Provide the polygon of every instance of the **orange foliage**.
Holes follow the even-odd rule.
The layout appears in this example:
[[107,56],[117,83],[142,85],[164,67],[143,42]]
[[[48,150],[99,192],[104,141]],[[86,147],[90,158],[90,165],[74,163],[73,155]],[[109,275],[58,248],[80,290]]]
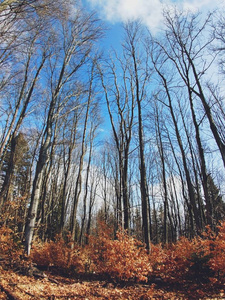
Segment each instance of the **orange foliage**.
[[[65,271],[88,273],[95,273],[101,275],[105,275],[117,281],[150,281],[156,277],[161,278],[164,282],[171,283],[183,283],[187,282],[204,283],[211,282],[211,284],[224,284],[225,279],[225,223],[217,227],[217,233],[213,232],[208,226],[201,237],[197,237],[191,240],[184,237],[174,244],[170,244],[165,247],[161,245],[152,245],[150,254],[147,253],[143,243],[132,237],[125,231],[119,229],[115,240],[111,230],[106,225],[100,224],[96,235],[89,237],[89,245],[83,248],[76,245],[72,248],[70,243],[66,243],[61,236],[57,236],[55,240],[42,244],[36,242],[33,247],[31,258],[37,265],[47,267],[53,266]],[[7,254],[8,260],[12,265],[19,261],[22,250],[21,244],[19,244],[18,239],[11,229],[4,227],[0,227],[0,257],[4,258]]]
[[3,226],[0,229],[0,253],[3,254],[7,253],[11,251],[13,246],[12,234],[12,230],[7,227]]
[[90,244],[89,248],[90,258],[93,263],[92,269],[99,274],[106,274],[112,278],[116,280],[123,281],[147,281],[149,274],[152,270],[151,266],[149,262],[149,258],[143,244],[132,237],[129,236],[126,231],[121,230],[117,232],[117,240],[112,240],[107,233],[102,232],[100,236],[90,238]]
[[166,281],[170,282],[177,281],[177,277],[180,281],[181,279],[188,268],[188,257],[190,257],[190,254],[188,250],[189,247],[183,247],[184,242],[187,242],[183,239],[175,245],[171,245],[164,249],[161,244],[152,246],[152,250],[150,254],[150,261],[153,267],[153,271],[151,276],[155,277],[159,277]]
[[181,283],[187,280],[199,282],[206,282],[211,279],[211,282],[224,283],[225,267],[225,222],[220,226],[218,226],[218,234],[215,233],[207,226],[206,231],[201,238],[197,237],[191,240],[183,237],[174,244],[169,245],[163,249],[161,245],[152,246],[152,251],[149,258],[153,268],[152,276],[160,277],[167,282],[172,282]]
[[55,241],[46,242],[43,244],[37,243],[33,246],[33,250],[31,255],[32,259],[37,265],[45,267],[50,267],[54,266],[62,270],[72,270],[78,272],[84,272],[85,262],[86,258],[84,253],[82,253],[82,249],[80,247],[76,246],[72,248],[70,243],[66,243],[60,235],[57,236]]
[[12,266],[17,263],[20,259],[21,254],[22,256],[22,251],[21,244],[18,239],[17,235],[9,228],[7,227],[4,226],[0,227],[0,254],[1,258],[4,258],[5,262],[5,264]]
[[199,237],[192,240],[183,237],[174,244],[170,244],[165,247],[161,245],[152,245],[150,254],[147,254],[143,243],[128,235],[126,231],[120,230],[117,233],[116,239],[113,239],[113,235],[111,229],[104,224],[98,224],[98,234],[89,238],[89,244],[86,248],[81,248],[77,246],[72,250],[69,244],[66,244],[62,237],[58,236],[55,242],[51,241],[42,245],[39,244],[35,245],[32,255],[33,261],[39,265],[46,266],[54,266],[66,270],[73,270],[77,272],[93,272],[101,275],[105,275],[118,281],[147,281],[157,277],[168,283],[183,283],[186,281],[205,282],[209,281],[218,283],[224,281],[225,269],[225,223],[218,227],[218,234],[213,233],[208,227],[202,238]]
[[198,272],[202,272],[203,265],[205,262],[204,258],[205,256],[203,249],[202,251],[201,243],[199,239],[194,239],[191,241],[183,236],[177,243],[169,245],[163,249],[161,245],[154,246],[151,253],[150,258],[153,265],[153,275],[156,276],[161,277],[164,281],[168,282],[181,283],[187,279],[197,280],[199,276],[203,274],[198,274]]
[[218,233],[216,234],[210,229],[208,228],[207,232],[205,235],[205,239],[204,243],[210,256],[209,262],[208,263],[211,269],[215,272],[214,278],[217,281],[224,283],[225,281],[225,222],[216,228],[218,229]]

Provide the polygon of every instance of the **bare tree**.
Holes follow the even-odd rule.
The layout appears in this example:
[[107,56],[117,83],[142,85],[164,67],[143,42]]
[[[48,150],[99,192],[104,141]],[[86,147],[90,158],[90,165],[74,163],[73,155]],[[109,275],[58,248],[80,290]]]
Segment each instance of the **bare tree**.
[[[174,109],[173,104],[174,103],[171,90],[170,89],[170,84],[169,84],[171,80],[166,78],[166,74],[163,74],[162,68],[164,60],[160,60],[156,54],[156,57],[152,56],[152,60],[156,71],[160,77],[162,82],[162,86],[164,87],[165,91],[165,96],[163,93],[160,98],[158,97],[159,101],[162,101],[168,108],[170,112],[177,140],[182,157],[183,165],[184,167],[187,184],[191,209],[193,212],[196,225],[197,232],[202,229],[201,228],[199,218],[199,216],[196,204],[195,193],[193,184],[191,178],[184,146],[183,145],[182,138],[179,130],[178,123]],[[168,103],[162,100],[160,100],[166,97],[168,99]],[[194,228],[192,228],[192,233],[194,230]]]
[[159,155],[161,163],[162,175],[163,188],[164,200],[164,206],[163,210],[164,215],[163,236],[164,243],[168,243],[168,227],[167,223],[168,215],[170,218],[169,212],[169,208],[168,197],[169,199],[167,183],[166,166],[166,158],[165,151],[162,139],[162,131],[160,127],[160,123],[162,127],[163,126],[163,122],[158,118],[160,118],[158,108],[156,104],[155,114],[156,122],[155,127],[156,125],[156,134],[157,146],[159,151]]
[[[93,158],[94,146],[95,141],[97,133],[97,130],[100,124],[99,112],[98,109],[97,105],[94,105],[91,112],[91,117],[89,135],[89,149],[87,166],[86,171],[85,187],[84,191],[83,202],[83,213],[81,221],[81,226],[80,230],[79,243],[82,244],[82,241],[85,227],[85,223],[87,216],[87,211],[88,213],[88,222],[91,222],[89,221],[91,217],[92,216],[90,216],[92,208],[87,206],[88,195],[90,195],[89,187],[89,183],[91,174],[91,170],[92,166],[91,163]],[[92,206],[92,201],[90,201],[88,205]]]
[[71,227],[72,241],[76,240],[75,239],[76,233],[76,219],[78,203],[79,201],[82,189],[82,177],[84,162],[84,157],[86,153],[87,148],[88,120],[89,122],[90,113],[92,102],[94,98],[94,91],[93,87],[95,74],[96,62],[94,58],[91,68],[90,73],[89,86],[87,92],[87,99],[86,108],[84,116],[84,120],[82,136],[81,141],[81,150],[79,158],[78,169],[76,181],[75,186],[74,199],[72,209],[71,223]]
[[[212,224],[212,204],[209,195],[209,188],[208,184],[209,172],[207,169],[204,128],[209,125],[211,131],[224,163],[224,149],[223,135],[221,129],[221,122],[215,122],[218,115],[214,112],[215,107],[219,107],[216,102],[212,92],[207,87],[213,87],[208,81],[207,75],[216,58],[216,53],[209,52],[214,42],[214,37],[208,34],[212,15],[211,14],[202,21],[199,14],[186,14],[175,10],[171,11],[166,11],[164,15],[166,28],[162,39],[152,39],[148,45],[152,50],[153,61],[155,68],[163,83],[168,99],[170,99],[167,105],[161,96],[160,101],[170,109],[172,118],[176,132],[177,138],[182,155],[183,164],[185,171],[191,204],[197,229],[197,231],[201,230],[205,222],[205,213],[206,215],[206,224]],[[189,109],[189,115],[194,125],[192,134],[189,134],[187,126],[188,122],[185,118],[185,109]],[[184,131],[184,136],[180,132],[176,118],[176,110],[180,114]],[[189,166],[189,160],[184,151],[185,143],[187,143],[191,160],[192,167]],[[203,202],[201,191],[201,186],[204,194],[205,208]],[[186,104],[186,108],[181,104],[183,100]],[[175,108],[175,100],[177,104]]]
[[146,86],[149,81],[150,74],[148,67],[148,56],[144,57],[141,57],[141,47],[140,42],[143,37],[143,33],[141,29],[141,24],[138,22],[130,22],[125,27],[125,33],[126,37],[124,45],[128,55],[130,56],[133,73],[133,83],[135,98],[135,103],[137,104],[138,126],[139,149],[140,167],[140,185],[142,205],[142,217],[143,227],[144,241],[148,250],[150,249],[150,233],[149,210],[149,205],[146,172],[145,158],[144,141],[143,121],[142,110],[142,106],[143,102],[146,97]]
[[52,141],[54,128],[58,115],[58,110],[67,99],[61,99],[61,92],[71,86],[72,81],[75,85],[77,72],[84,66],[91,52],[93,46],[93,42],[97,40],[101,35],[101,30],[97,25],[97,21],[93,15],[86,15],[78,9],[73,19],[66,20],[59,22],[58,26],[59,34],[61,31],[60,44],[58,47],[59,52],[48,61],[52,71],[51,82],[51,96],[46,124],[38,159],[33,186],[25,236],[26,238],[26,250],[29,255],[32,241],[40,196],[41,189],[45,167],[49,160],[49,151]]
[[[111,60],[106,65],[104,69],[99,68],[106,101],[116,147],[118,153],[119,165],[119,170],[115,177],[116,180],[119,174],[119,182],[115,184],[118,202],[118,210],[122,209],[124,224],[118,224],[128,230],[130,226],[130,208],[128,190],[128,177],[129,155],[132,134],[132,130],[134,119],[134,111],[135,103],[134,88],[132,80],[132,72],[130,68],[130,59],[127,55],[125,48],[124,50],[122,58],[119,58],[115,52],[115,61]],[[119,73],[122,72],[121,79]],[[120,204],[122,199],[122,205]]]
[[64,172],[63,180],[63,184],[61,198],[60,227],[60,231],[62,232],[64,228],[66,213],[69,197],[68,197],[70,193],[72,182],[69,178],[72,177],[71,174],[72,170],[73,160],[74,149],[75,149],[77,145],[78,133],[78,129],[77,129],[81,114],[80,109],[76,108],[78,109],[72,109],[72,113],[68,115],[68,120],[63,122],[63,132],[62,136],[63,140],[62,147],[63,145],[63,174]]
[[[164,47],[162,49],[164,50],[168,57],[175,66],[181,78],[189,90],[189,95],[193,94],[200,100],[209,123],[213,135],[220,152],[225,167],[225,145],[223,142],[213,117],[212,111],[208,98],[210,97],[205,93],[203,83],[204,85],[203,76],[206,74],[214,60],[216,54],[212,55],[210,61],[207,56],[207,47],[213,43],[214,37],[209,37],[205,35],[211,19],[211,14],[207,17],[205,21],[201,23],[198,15],[192,15],[186,16],[175,11],[174,14],[166,13],[165,17],[167,29],[166,34],[169,48],[168,52]],[[202,162],[202,166],[204,169],[204,162]]]

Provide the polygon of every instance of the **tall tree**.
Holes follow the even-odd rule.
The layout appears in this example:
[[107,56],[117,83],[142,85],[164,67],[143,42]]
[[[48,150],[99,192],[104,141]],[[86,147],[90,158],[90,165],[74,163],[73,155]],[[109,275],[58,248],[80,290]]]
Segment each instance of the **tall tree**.
[[[160,60],[156,54],[156,57],[152,56],[152,60],[156,71],[161,79],[162,83],[163,88],[164,87],[165,91],[165,95],[163,94],[159,99],[158,97],[159,101],[163,101],[168,108],[170,112],[175,132],[177,140],[182,157],[183,165],[184,167],[187,184],[190,204],[193,211],[196,227],[198,233],[201,229],[198,211],[196,204],[196,201],[194,188],[191,177],[190,171],[188,166],[187,157],[185,151],[185,150],[179,128],[178,123],[174,109],[174,103],[171,90],[170,89],[170,84],[169,84],[171,80],[170,78],[165,78],[166,74],[163,74],[163,73],[162,69],[164,60]],[[163,100],[160,99],[165,99],[165,96],[168,100],[168,104]],[[192,233],[194,232],[194,228],[192,226]]]
[[38,205],[40,200],[40,194],[43,181],[43,176],[45,171],[45,167],[49,160],[49,151],[52,141],[55,123],[59,115],[59,109],[64,105],[67,98],[61,98],[62,91],[70,87],[70,92],[75,96],[73,91],[71,91],[72,81],[73,83],[73,90],[77,80],[77,72],[84,66],[90,55],[93,47],[93,43],[101,36],[102,31],[98,26],[97,21],[93,14],[86,14],[78,8],[72,20],[71,17],[58,22],[58,31],[59,35],[58,40],[59,44],[57,46],[56,51],[60,51],[56,55],[51,57],[49,61],[49,64],[51,72],[51,96],[46,123],[38,158],[34,180],[28,217],[25,237],[26,251],[29,255],[34,231],[37,214]]
[[118,199],[118,210],[123,204],[122,213],[124,224],[118,224],[128,230],[130,226],[130,209],[128,189],[128,178],[129,156],[132,134],[132,130],[134,119],[134,111],[135,103],[134,88],[132,80],[132,72],[130,66],[130,59],[127,54],[125,48],[121,59],[115,52],[114,54],[114,62],[112,58],[107,64],[104,69],[100,69],[101,80],[105,95],[106,102],[112,128],[113,135],[118,155],[119,163],[119,183],[115,185]]
[[[176,68],[180,76],[190,91],[189,94],[194,94],[200,101],[205,112],[208,122],[216,143],[221,154],[224,166],[225,168],[225,145],[221,137],[212,113],[212,110],[208,99],[209,97],[205,91],[204,86],[204,77],[214,60],[216,54],[214,54],[208,62],[207,58],[207,49],[213,42],[214,37],[207,36],[207,30],[209,26],[211,18],[211,14],[206,18],[204,22],[200,22],[199,14],[193,15],[185,15],[175,10],[172,14],[168,12],[165,15],[166,24],[167,28],[166,33],[167,42],[169,47],[167,51],[163,46],[162,48]],[[202,168],[204,168],[204,162],[202,162]],[[200,144],[199,149],[200,151]]]
[[[206,224],[212,224],[212,204],[209,195],[208,183],[209,173],[207,167],[204,136],[204,130],[205,126],[209,126],[221,155],[222,159],[224,163],[224,142],[219,123],[215,121],[212,107],[218,106],[214,103],[212,106],[210,91],[203,86],[211,86],[208,81],[204,76],[210,72],[210,68],[213,64],[216,57],[214,52],[211,56],[209,47],[213,45],[214,37],[208,34],[211,20],[211,14],[202,21],[199,14],[194,14],[179,12],[175,9],[172,11],[165,11],[164,15],[166,28],[164,34],[161,39],[152,39],[150,44],[154,44],[152,53],[154,57],[153,61],[157,72],[163,81],[166,92],[171,98],[169,106],[176,130],[179,135],[177,135],[180,147],[184,148],[184,141],[186,140],[189,150],[194,178],[191,178],[191,170],[189,166],[189,158],[181,150],[189,194],[198,232],[203,226],[206,213]],[[188,122],[185,118],[184,108],[182,101],[186,102],[186,107],[189,111],[189,118],[191,117],[194,126],[193,133],[189,134],[187,126]],[[183,123],[184,135],[177,131],[179,126],[175,124],[175,119],[176,109],[180,110],[180,115]],[[205,208],[203,205],[201,190],[201,186],[203,191],[205,203]],[[177,108],[174,107],[175,99],[177,103]],[[169,76],[169,70],[174,71]],[[161,102],[166,103],[161,98]],[[197,153],[193,147],[196,147]],[[174,112],[172,114],[171,107]]]
[[[94,145],[97,133],[97,130],[100,124],[100,122],[98,107],[95,104],[91,112],[91,121],[90,128],[88,136],[89,142],[89,149],[87,166],[86,171],[85,187],[84,191],[83,202],[83,213],[81,221],[80,235],[79,239],[79,243],[82,244],[83,236],[84,235],[85,223],[87,216],[87,212],[88,214],[88,221],[89,223],[91,207],[88,208],[87,201],[90,194],[89,189],[89,184],[91,173],[91,167],[92,167],[91,163],[93,159]],[[90,201],[88,206],[92,206],[92,201]]]
[[146,86],[149,81],[150,74],[148,68],[148,57],[141,57],[141,38],[143,38],[143,33],[140,22],[131,22],[125,25],[125,38],[124,47],[130,57],[133,71],[132,73],[133,77],[132,76],[133,84],[134,88],[135,100],[137,106],[138,126],[139,149],[140,169],[140,186],[142,206],[142,215],[143,229],[144,241],[148,250],[150,249],[150,233],[149,210],[149,201],[147,183],[146,172],[144,138],[142,109],[143,102],[146,97]]
[[168,192],[167,182],[166,169],[166,160],[165,151],[162,139],[162,131],[160,127],[160,123],[162,127],[163,126],[163,122],[158,119],[160,118],[157,104],[156,107],[155,111],[156,125],[156,133],[157,147],[158,147],[161,164],[162,174],[163,189],[164,199],[164,205],[163,210],[164,216],[163,235],[163,239],[164,243],[168,243],[168,226],[167,221],[169,214],[169,210],[168,197],[169,199]]
[[94,80],[95,74],[96,62],[94,59],[93,62],[91,66],[90,75],[87,92],[87,97],[86,108],[84,116],[84,121],[82,134],[81,141],[81,148],[78,166],[77,178],[76,178],[74,195],[74,199],[72,207],[71,226],[72,241],[74,242],[75,241],[75,237],[77,237],[76,231],[76,227],[77,221],[76,219],[77,215],[77,210],[78,204],[82,190],[82,176],[84,164],[84,158],[86,153],[87,147],[88,121],[89,121],[91,106],[92,102],[94,98],[94,88],[93,90]]

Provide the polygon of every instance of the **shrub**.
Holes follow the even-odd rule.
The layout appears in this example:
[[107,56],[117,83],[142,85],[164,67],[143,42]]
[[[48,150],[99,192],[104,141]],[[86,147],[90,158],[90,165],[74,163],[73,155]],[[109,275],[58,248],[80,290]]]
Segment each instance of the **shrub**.
[[212,271],[209,266],[211,254],[206,243],[200,238],[194,238],[192,241],[184,237],[181,237],[175,244],[171,244],[164,248],[160,245],[152,247],[152,251],[150,255],[150,260],[152,264],[153,268],[153,275],[157,277],[161,277],[165,282],[181,283],[188,280],[199,282],[204,282],[208,280],[209,276],[212,276]]
[[9,227],[3,226],[1,227],[0,228],[0,256],[3,261],[4,259],[4,264],[9,266],[12,267],[16,266],[19,262],[21,256],[23,252],[22,249],[22,245],[19,238],[18,239],[18,234],[13,232]]
[[153,246],[150,255],[150,260],[152,264],[153,268],[153,275],[157,277],[161,277],[164,281],[171,282],[183,282],[187,275],[189,271],[191,264],[190,260],[193,252],[193,244],[186,238],[182,237],[177,243],[169,245],[164,248],[160,245]]
[[96,237],[91,237],[89,251],[91,260],[93,264],[93,268],[96,273],[110,276],[112,279],[122,281],[148,281],[148,276],[152,269],[151,268],[148,255],[143,244],[132,237],[129,236],[126,231],[119,230],[117,234],[117,238],[118,239],[114,240],[104,233],[100,236]]
[[210,254],[210,258],[208,264],[215,273],[214,277],[215,276],[217,281],[223,283],[225,282],[225,222],[221,224],[221,225],[217,227],[219,233],[215,234],[209,229],[207,230],[205,245],[206,243],[208,247],[208,251]]
[[51,267],[55,267],[61,270],[67,271],[70,270],[77,272],[84,272],[85,268],[85,258],[80,247],[77,246],[71,247],[70,243],[66,243],[60,235],[56,237],[55,241],[51,241],[43,243],[37,243],[33,246],[33,250],[31,254],[32,259],[38,266],[47,267],[45,268]]

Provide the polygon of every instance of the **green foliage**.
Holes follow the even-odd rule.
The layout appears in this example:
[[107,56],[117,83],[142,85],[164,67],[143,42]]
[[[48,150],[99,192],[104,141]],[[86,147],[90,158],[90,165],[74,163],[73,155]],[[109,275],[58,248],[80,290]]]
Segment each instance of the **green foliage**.
[[225,219],[225,202],[224,202],[221,194],[219,189],[216,185],[211,175],[208,175],[208,179],[207,181],[209,193],[210,202],[212,205],[213,209],[213,213],[212,217],[214,225],[215,224],[219,224],[220,221]]

